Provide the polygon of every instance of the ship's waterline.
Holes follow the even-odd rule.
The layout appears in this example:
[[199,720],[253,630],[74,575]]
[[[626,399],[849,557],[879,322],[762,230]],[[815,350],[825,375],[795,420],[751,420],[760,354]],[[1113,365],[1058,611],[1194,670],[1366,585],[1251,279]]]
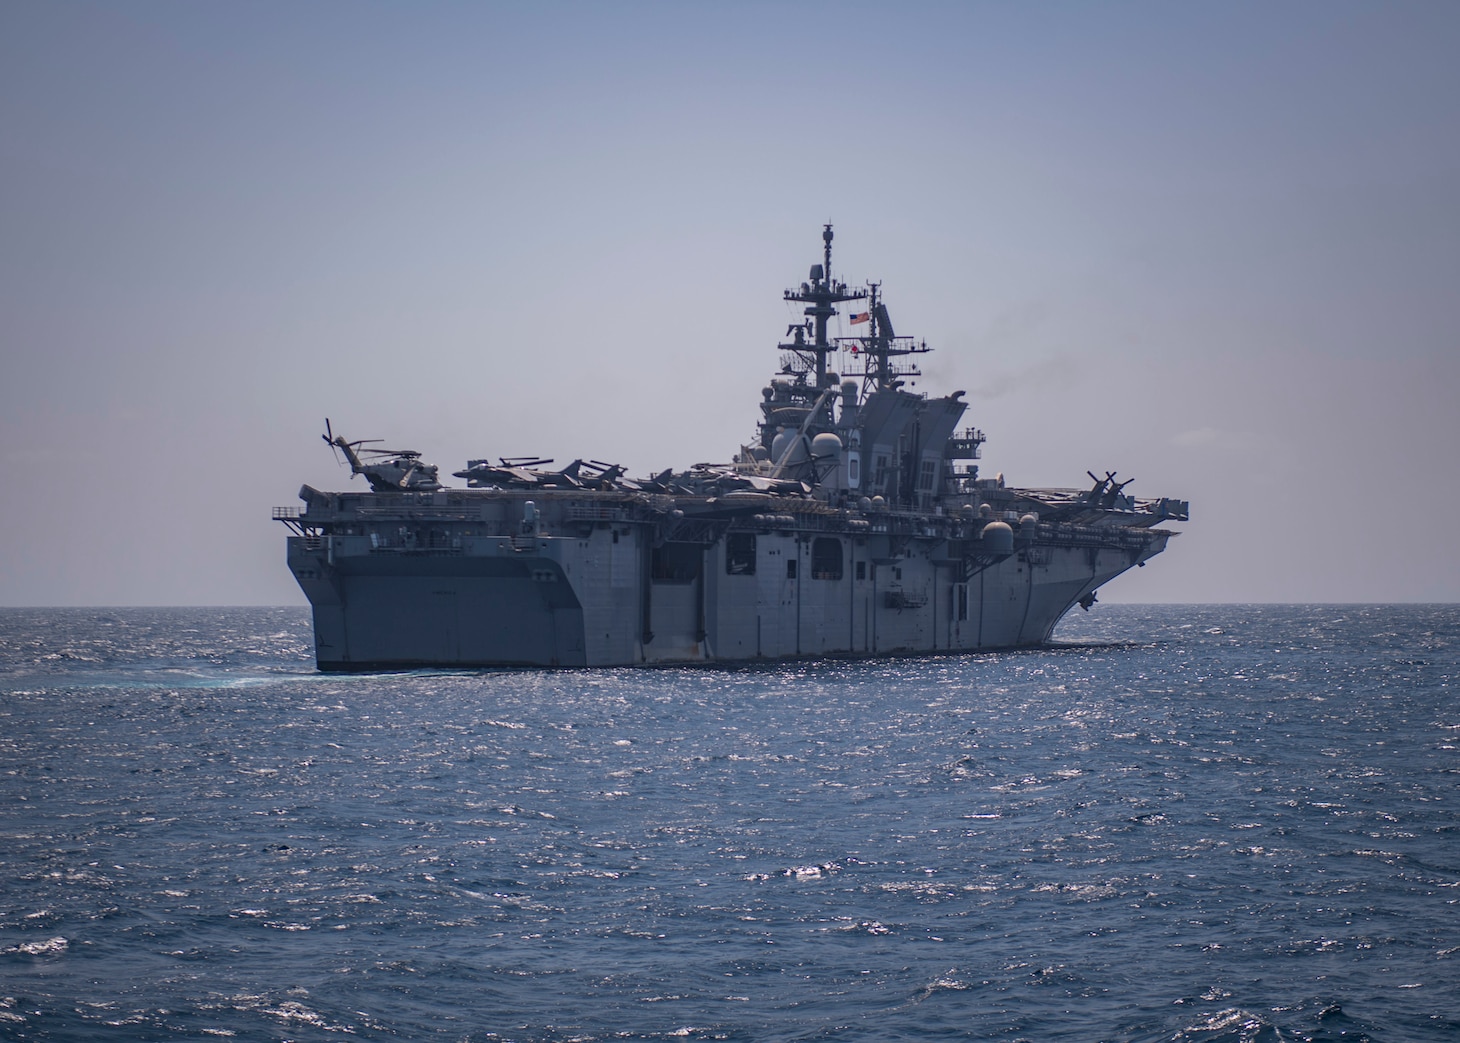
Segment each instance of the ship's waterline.
[[[1088,489],[1023,490],[977,475],[983,433],[955,429],[966,408],[961,392],[935,399],[903,389],[926,345],[895,335],[877,284],[857,291],[830,277],[830,226],[823,233],[824,259],[786,299],[806,304],[807,321],[788,330],[781,373],[764,390],[757,436],[728,463],[630,481],[619,466],[577,461],[558,471],[528,459],[473,460],[460,472],[467,489],[445,489],[415,451],[367,450],[328,431],[326,437],[370,483],[370,492],[327,493],[303,487],[304,509],[277,508],[274,516],[290,526],[288,564],[313,606],[318,665],[327,670],[456,665],[611,666],[843,655],[872,656],[1016,647],[1046,642],[1059,619],[1110,579],[1162,551],[1172,533],[1155,525],[1188,516],[1184,500],[1137,500],[1111,472]],[[848,301],[865,336],[830,338],[826,322]]]

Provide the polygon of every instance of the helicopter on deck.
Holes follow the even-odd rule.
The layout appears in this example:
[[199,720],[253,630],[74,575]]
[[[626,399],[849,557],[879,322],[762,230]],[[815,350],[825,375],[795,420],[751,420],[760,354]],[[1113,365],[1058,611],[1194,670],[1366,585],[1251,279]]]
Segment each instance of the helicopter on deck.
[[333,434],[330,420],[326,417],[326,432],[321,436],[327,444],[343,453],[351,468],[353,475],[365,475],[373,492],[412,491],[435,491],[441,489],[437,466],[421,463],[419,452],[412,450],[397,450],[378,448],[366,448],[370,443],[383,440],[358,440],[352,442]]
[[653,480],[638,482],[624,478],[625,468],[620,465],[590,460],[576,459],[559,470],[543,470],[543,466],[554,462],[549,458],[519,457],[515,458],[500,458],[497,465],[486,459],[469,460],[466,470],[453,472],[454,476],[466,479],[469,488],[487,488],[532,487],[594,490],[598,491],[617,490],[640,491],[651,485]]

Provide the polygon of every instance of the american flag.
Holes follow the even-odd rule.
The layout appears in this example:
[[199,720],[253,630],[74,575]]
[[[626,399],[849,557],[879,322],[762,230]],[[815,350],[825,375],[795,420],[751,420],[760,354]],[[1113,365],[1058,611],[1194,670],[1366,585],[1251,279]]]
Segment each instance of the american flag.
[[855,325],[869,321],[870,316],[870,312],[861,312],[850,316],[850,324]]

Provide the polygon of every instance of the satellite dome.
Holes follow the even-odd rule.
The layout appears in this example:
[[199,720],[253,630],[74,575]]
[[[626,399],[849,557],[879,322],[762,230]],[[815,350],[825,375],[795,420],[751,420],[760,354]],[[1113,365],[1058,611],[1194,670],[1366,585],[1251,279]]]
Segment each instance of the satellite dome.
[[1004,522],[995,521],[988,524],[981,531],[980,537],[983,542],[985,553],[1006,555],[1013,553],[1014,537],[1012,528]]
[[841,439],[835,433],[825,432],[815,436],[812,440],[811,452],[817,459],[835,461],[840,459],[842,448]]

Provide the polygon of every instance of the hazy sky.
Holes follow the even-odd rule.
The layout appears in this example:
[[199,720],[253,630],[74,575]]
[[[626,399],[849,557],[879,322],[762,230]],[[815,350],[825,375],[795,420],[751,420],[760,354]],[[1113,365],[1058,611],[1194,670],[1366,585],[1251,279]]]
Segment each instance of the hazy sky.
[[908,4],[62,3],[0,2],[0,605],[301,603],[270,508],[294,503],[298,485],[350,486],[319,437],[326,414],[342,433],[420,450],[447,474],[472,457],[527,454],[620,461],[636,474],[726,458],[751,435],[778,338],[796,315],[780,298],[819,257],[821,223],[835,222],[837,274],[854,283],[880,278],[897,328],[934,346],[918,391],[968,391],[970,420],[989,435],[982,468],[1021,485],[1087,485],[1086,468],[1136,478],[1132,493],[1189,498],[1193,518],[1165,555],[1101,592],[1107,601],[1460,601],[1460,3]]

